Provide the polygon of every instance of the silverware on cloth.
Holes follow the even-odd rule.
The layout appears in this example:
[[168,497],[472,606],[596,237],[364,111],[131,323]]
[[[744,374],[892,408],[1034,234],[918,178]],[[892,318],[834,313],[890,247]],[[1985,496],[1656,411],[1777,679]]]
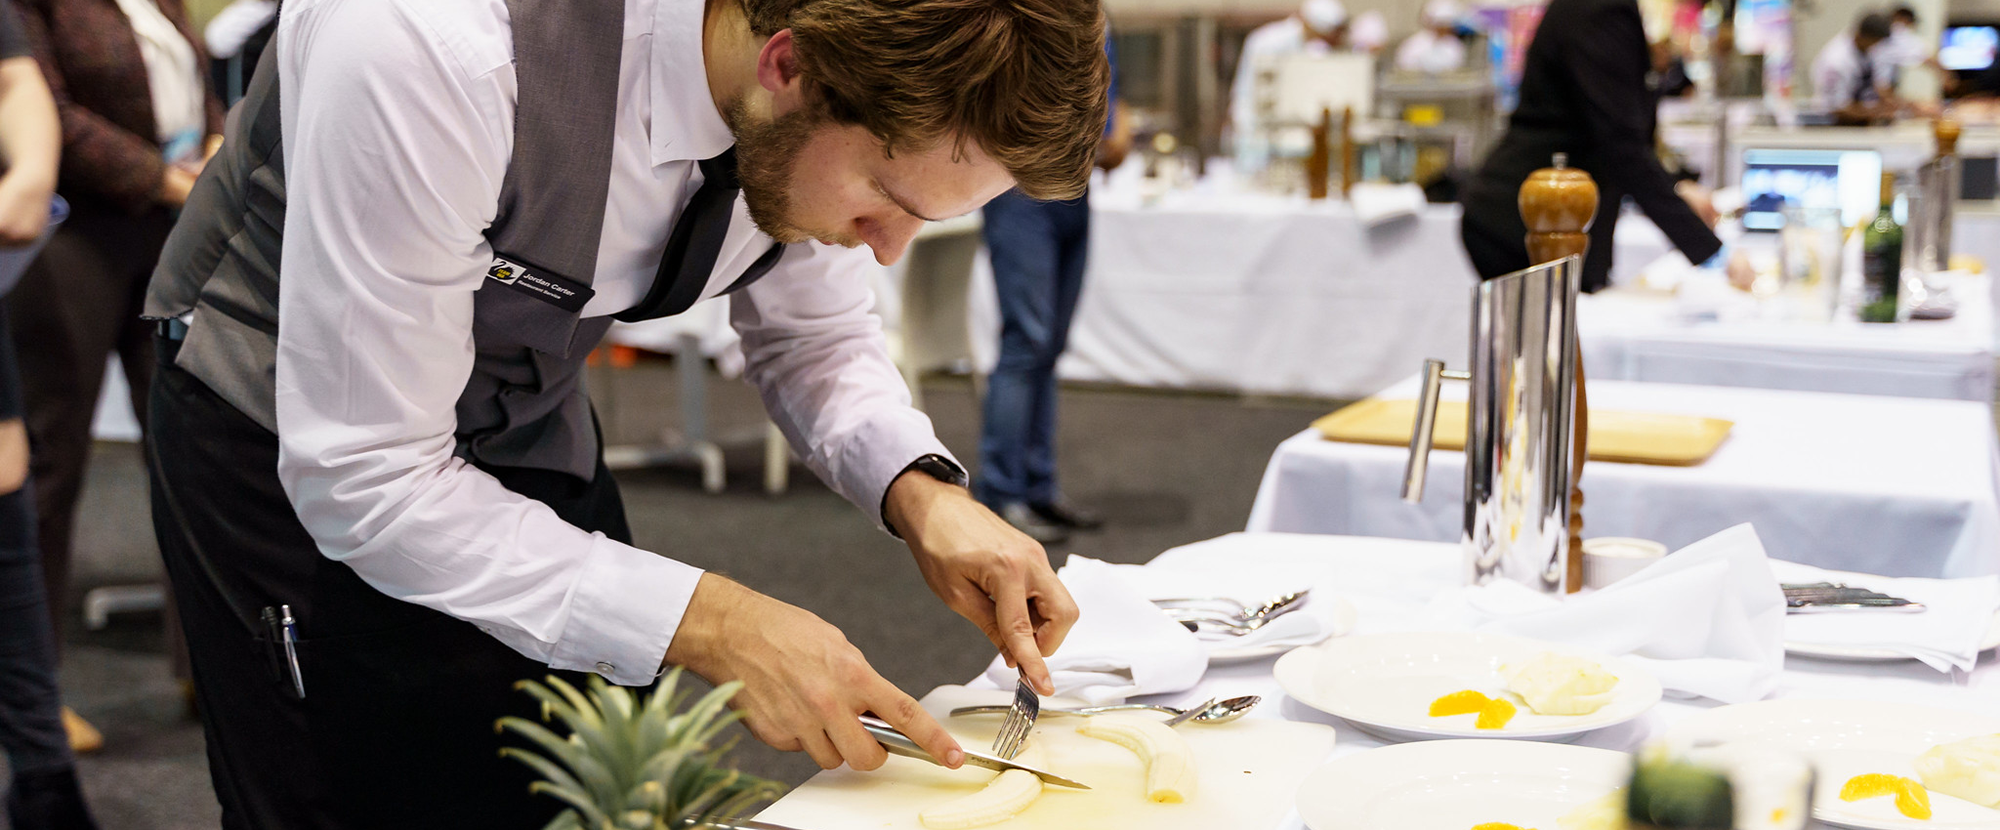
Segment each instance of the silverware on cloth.
[[1803,613],[1846,610],[1877,609],[1904,612],[1919,612],[1927,609],[1923,604],[1866,589],[1825,582],[1812,583],[1784,584],[1781,587],[1785,595],[1788,613]]
[[1037,720],[1041,708],[1039,697],[1029,685],[1023,671],[1018,679],[1013,701],[1007,711],[1007,716],[992,745],[993,753],[1003,759],[1010,760],[1017,757],[1029,733]]
[[[863,715],[859,718],[863,726],[889,753],[924,761],[942,766],[940,762],[931,756],[919,746],[886,722],[872,716]],[[973,750],[964,750],[967,764],[997,771],[1017,769],[1032,773],[1047,783],[1077,789],[1091,790],[1087,785],[1009,760]]]
[[1307,589],[1282,595],[1260,605],[1237,607],[1236,601],[1225,598],[1182,598],[1155,600],[1162,610],[1189,630],[1196,632],[1208,629],[1239,636],[1255,631],[1277,618],[1302,606],[1311,591]]
[[[1170,725],[1186,722],[1201,724],[1222,724],[1241,718],[1261,701],[1261,696],[1249,695],[1217,701],[1213,700],[1196,707],[1180,708],[1155,704],[1127,704],[1074,708],[1043,707],[1041,713],[1045,715],[1083,717],[1121,711],[1153,711],[1171,715]],[[949,712],[950,717],[1005,713],[1009,707],[995,705],[960,707]]]

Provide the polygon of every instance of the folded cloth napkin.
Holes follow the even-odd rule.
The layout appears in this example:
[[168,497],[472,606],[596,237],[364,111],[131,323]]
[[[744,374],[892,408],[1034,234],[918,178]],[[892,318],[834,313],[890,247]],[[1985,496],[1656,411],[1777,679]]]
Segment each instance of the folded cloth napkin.
[[[1207,669],[1207,653],[1201,642],[1127,583],[1116,566],[1072,554],[1058,574],[1080,609],[1080,617],[1057,652],[1047,660],[1058,695],[1078,698],[1093,706],[1118,702],[1129,696],[1178,692],[1195,686]],[[1018,673],[996,657],[984,675],[1002,688],[1012,688]]]
[[1669,692],[1733,703],[1761,700],[1775,688],[1784,660],[1785,603],[1756,532],[1748,524],[1736,526],[1687,547],[1602,590],[1557,599],[1512,582],[1496,581],[1483,586],[1452,589],[1437,597],[1427,610],[1432,627],[1477,629],[1570,644],[1634,660],[1656,676]]
[[1372,228],[1396,219],[1417,216],[1425,207],[1427,202],[1422,188],[1413,184],[1355,183],[1350,189],[1347,197],[1357,217],[1365,227]]
[[1787,641],[1811,645],[1877,648],[1907,655],[1939,671],[1971,670],[2000,609],[2000,575],[1957,579],[1896,578],[1826,570],[1807,565],[1774,560],[1769,564],[1780,583],[1834,582],[1877,591],[1924,604],[1927,610],[1915,613],[1874,610],[1793,614],[1786,618],[1785,636]]
[[[1118,574],[1147,600],[1179,598],[1220,598],[1244,607],[1259,605],[1282,595],[1312,587],[1310,581],[1269,573],[1218,574],[1208,571],[1156,566],[1112,565]],[[1318,593],[1309,595],[1299,607],[1278,617],[1254,631],[1240,636],[1207,627],[1196,634],[1211,656],[1232,651],[1310,645],[1343,633],[1333,597]]]

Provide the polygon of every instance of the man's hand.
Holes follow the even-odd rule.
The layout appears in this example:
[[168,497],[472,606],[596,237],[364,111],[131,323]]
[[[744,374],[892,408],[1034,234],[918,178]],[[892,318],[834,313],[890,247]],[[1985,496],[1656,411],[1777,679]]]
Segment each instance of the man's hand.
[[1680,181],[1675,186],[1675,191],[1710,229],[1714,229],[1719,221],[1719,215],[1713,204],[1712,197],[1709,191],[1700,185],[1689,181]]
[[160,186],[155,199],[162,204],[176,208],[184,206],[196,181],[197,174],[180,165],[169,164],[165,168]]
[[915,700],[878,675],[839,630],[809,612],[758,593],[720,576],[704,573],[667,653],[665,663],[684,666],[716,684],[739,680],[746,684],[729,704],[745,714],[744,722],[754,736],[775,748],[787,751],[805,750],[822,768],[832,769],[844,762],[858,771],[879,768],[886,759],[886,750],[860,726],[858,715],[872,711],[949,767],[956,768],[963,762],[963,752],[941,725]]
[[898,477],[889,489],[885,517],[905,538],[928,585],[948,606],[977,625],[1000,650],[1008,665],[1020,667],[1031,684],[1043,695],[1054,694],[1054,686],[1043,657],[1055,652],[1078,617],[1078,608],[1053,571],[1043,548],[973,499],[964,488],[938,480],[920,471],[909,471]]
[[0,248],[21,247],[35,242],[44,231],[49,217],[52,187],[28,181],[26,176],[8,175],[0,178]]

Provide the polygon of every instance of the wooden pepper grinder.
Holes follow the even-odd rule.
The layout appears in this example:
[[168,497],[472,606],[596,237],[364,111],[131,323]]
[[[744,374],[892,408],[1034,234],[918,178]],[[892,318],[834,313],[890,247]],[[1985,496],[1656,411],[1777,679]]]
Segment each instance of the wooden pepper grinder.
[[1323,107],[1320,122],[1311,129],[1312,143],[1310,153],[1305,163],[1305,172],[1309,199],[1316,201],[1326,199],[1329,194],[1329,181],[1332,151],[1332,146],[1330,134],[1332,117],[1329,109]]
[[[1592,178],[1584,171],[1567,167],[1567,153],[1555,153],[1551,167],[1536,171],[1525,181],[1519,193],[1518,206],[1528,230],[1525,242],[1531,265],[1538,265],[1573,255],[1585,256],[1589,245],[1588,231],[1599,205],[1599,192]],[[1588,414],[1584,374],[1579,353],[1576,367],[1568,553],[1566,561],[1566,591],[1573,593],[1582,588],[1582,509],[1584,498],[1579,485],[1587,451]]]

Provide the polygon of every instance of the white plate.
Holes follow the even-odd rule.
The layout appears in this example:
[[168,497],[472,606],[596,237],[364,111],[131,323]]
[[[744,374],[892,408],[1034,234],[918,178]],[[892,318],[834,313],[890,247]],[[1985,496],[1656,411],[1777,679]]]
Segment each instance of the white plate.
[[[1364,731],[1392,741],[1446,738],[1490,738],[1564,741],[1638,717],[1662,699],[1660,682],[1635,664],[1569,646],[1504,635],[1468,632],[1414,632],[1348,637],[1294,650],[1276,662],[1273,673],[1284,690],[1299,702],[1349,721]],[[1427,708],[1438,697],[1469,688],[1493,696],[1503,695],[1505,683],[1498,671],[1503,664],[1524,662],[1546,651],[1596,660],[1620,679],[1611,702],[1593,714],[1577,716],[1538,716],[1515,697],[1518,713],[1502,730],[1480,730],[1473,727],[1475,715],[1430,718]]]
[[[1787,641],[1784,648],[1790,655],[1820,659],[1856,662],[1889,662],[1915,659],[1903,653],[1887,649],[1872,647],[1842,646],[1829,644],[1797,643]],[[2000,613],[1996,613],[1979,648],[1981,652],[2000,648]]]
[[[1290,644],[1226,648],[1214,648],[1209,651],[1209,660],[1212,665],[1244,662],[1281,655],[1303,644],[1295,642]],[[1327,638],[1343,636],[1354,629],[1358,615],[1356,607],[1344,597],[1334,597],[1332,602],[1334,606]],[[1204,640],[1205,644],[1213,642]]]
[[1812,761],[1818,774],[1813,816],[1826,824],[1869,830],[1992,830],[2000,825],[2000,812],[1932,791],[1929,795],[1934,814],[1928,821],[1905,818],[1887,796],[1848,803],[1838,798],[1839,789],[1853,776],[1865,773],[1885,773],[1919,779],[1913,765],[1914,758],[1933,746],[1978,735],[2000,733],[2000,718],[1959,711],[1868,701],[1777,700],[1721,707],[1694,715],[1670,730],[1666,740],[1751,745],[1802,753]]
[[1628,754],[1595,748],[1514,741],[1449,740],[1388,746],[1350,755],[1326,764],[1308,776],[1299,789],[1296,807],[1310,830],[1462,830],[1489,822],[1504,822],[1527,828],[1554,828],[1558,818],[1625,785],[1632,771]]

